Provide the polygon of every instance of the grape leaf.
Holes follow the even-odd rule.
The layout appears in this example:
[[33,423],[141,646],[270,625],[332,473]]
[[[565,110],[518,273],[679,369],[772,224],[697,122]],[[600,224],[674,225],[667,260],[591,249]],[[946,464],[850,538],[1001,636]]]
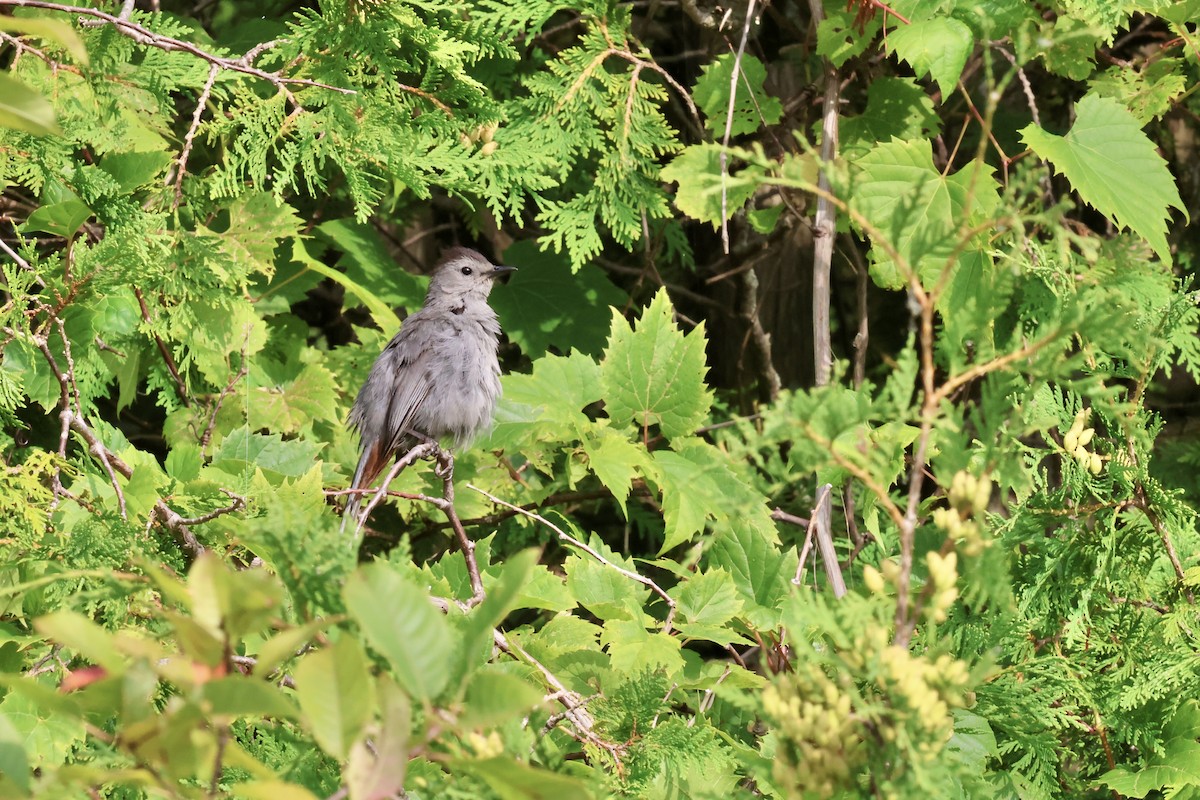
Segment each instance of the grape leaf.
[[953,92],[973,46],[973,40],[970,28],[964,23],[954,18],[933,18],[899,26],[888,32],[886,41],[893,47],[897,56],[910,64],[918,75],[928,73],[938,85],[944,102]]
[[608,413],[615,423],[633,422],[643,428],[658,423],[663,434],[671,439],[690,435],[706,418],[713,399],[712,391],[705,386],[706,365],[704,331],[702,324],[685,336],[675,324],[669,299],[664,289],[659,291],[644,312],[635,329],[614,309],[610,339],[599,371]]
[[1068,179],[1081,198],[1122,227],[1127,227],[1146,240],[1165,263],[1171,261],[1166,235],[1170,207],[1187,212],[1167,165],[1132,114],[1116,100],[1091,93],[1076,103],[1076,123],[1064,137],[1051,134],[1034,123],[1020,131],[1024,142]]

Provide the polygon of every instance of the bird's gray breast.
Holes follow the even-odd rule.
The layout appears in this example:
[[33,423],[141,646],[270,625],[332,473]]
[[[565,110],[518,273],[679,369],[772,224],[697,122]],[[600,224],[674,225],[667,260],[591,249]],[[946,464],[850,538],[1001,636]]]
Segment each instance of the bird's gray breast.
[[490,426],[495,405],[501,391],[497,355],[497,337],[500,329],[490,308],[483,313],[469,307],[462,312],[440,315],[427,326],[425,346],[430,356],[422,359],[420,380],[427,381],[431,389],[415,420],[417,429],[437,438],[452,436],[459,448]]

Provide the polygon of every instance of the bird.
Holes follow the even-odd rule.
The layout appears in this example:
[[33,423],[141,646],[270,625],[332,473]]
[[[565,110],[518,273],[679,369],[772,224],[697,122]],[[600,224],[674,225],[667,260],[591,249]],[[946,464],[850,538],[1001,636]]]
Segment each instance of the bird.
[[[422,308],[405,319],[400,329],[377,358],[350,411],[348,423],[360,436],[360,456],[350,489],[360,490],[370,486],[392,458],[398,460],[423,441],[450,439],[455,450],[464,448],[480,433],[490,429],[496,404],[501,394],[500,371],[497,354],[501,329],[497,315],[487,301],[496,279],[515,271],[515,267],[494,265],[479,252],[458,245],[446,251],[433,271]],[[343,516],[342,527],[358,517],[361,495],[352,492]]]

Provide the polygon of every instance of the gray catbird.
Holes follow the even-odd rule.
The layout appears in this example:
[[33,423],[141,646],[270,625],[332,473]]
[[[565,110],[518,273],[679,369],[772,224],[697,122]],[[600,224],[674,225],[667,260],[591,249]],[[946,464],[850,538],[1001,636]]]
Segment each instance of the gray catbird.
[[[516,268],[494,265],[476,251],[456,246],[445,253],[433,273],[423,307],[404,321],[401,328],[378,357],[350,412],[349,423],[359,431],[362,453],[350,488],[368,488],[391,459],[402,457],[424,437],[435,439],[451,436],[455,447],[465,446],[475,435],[491,426],[495,405],[501,393],[497,355],[500,328],[495,311],[486,303],[495,279]],[[351,494],[342,523],[357,517],[361,496]]]

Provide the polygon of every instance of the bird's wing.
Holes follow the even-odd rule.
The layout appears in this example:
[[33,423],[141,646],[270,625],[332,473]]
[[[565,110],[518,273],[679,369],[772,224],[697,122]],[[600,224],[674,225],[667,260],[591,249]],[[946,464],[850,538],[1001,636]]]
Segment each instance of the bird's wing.
[[[389,461],[403,445],[418,412],[433,390],[432,353],[428,344],[429,333],[425,330],[427,320],[415,314],[404,322],[403,332],[390,342],[378,359],[356,401],[352,417],[360,429],[362,451],[351,485],[351,489],[362,489],[371,485]],[[352,495],[347,504],[343,520],[357,516],[362,495]]]

